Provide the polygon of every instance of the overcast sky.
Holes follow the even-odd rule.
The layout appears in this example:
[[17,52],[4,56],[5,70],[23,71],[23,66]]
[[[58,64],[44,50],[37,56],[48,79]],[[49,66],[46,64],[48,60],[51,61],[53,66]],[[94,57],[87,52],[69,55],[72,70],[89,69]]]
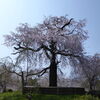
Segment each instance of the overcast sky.
[[46,17],[51,16],[62,16],[67,15],[71,18],[74,18],[75,20],[86,19],[87,21],[86,31],[87,29],[89,33],[89,37],[88,39],[85,43],[85,50],[90,56],[90,54],[92,55],[96,53],[100,53],[100,16],[100,0],[0,0],[0,52],[0,58],[7,56],[9,56],[12,52],[12,50],[11,49],[6,47],[2,45],[3,43],[3,35],[8,34],[10,34],[10,32],[15,30],[15,29],[19,24],[20,23],[26,23],[26,22],[30,24],[31,26],[36,25],[38,24],[36,23],[41,23],[44,19],[46,15]]

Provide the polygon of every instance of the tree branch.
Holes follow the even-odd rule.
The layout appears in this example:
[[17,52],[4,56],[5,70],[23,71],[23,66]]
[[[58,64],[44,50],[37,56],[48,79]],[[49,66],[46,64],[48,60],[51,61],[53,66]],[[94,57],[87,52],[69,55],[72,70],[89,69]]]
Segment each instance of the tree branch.
[[78,58],[80,58],[80,56],[79,55],[75,55],[71,53],[64,53],[59,51],[55,53],[58,54],[65,56],[70,56]]
[[64,28],[70,24],[73,19],[72,17],[69,21],[70,22],[68,22],[61,27],[61,30],[65,29]]
[[37,49],[33,49],[33,48],[21,46],[21,44],[20,42],[17,46],[19,47],[14,47],[15,50],[19,50],[19,51],[12,54],[15,54],[20,53],[24,51],[29,50],[35,52],[41,51],[40,50],[44,47],[42,45],[38,48]]
[[5,64],[4,64],[3,68],[8,72],[10,73],[14,73],[19,76],[22,76],[20,74],[15,71],[8,70]]
[[[26,77],[34,75],[37,75],[42,76],[45,72],[46,74],[46,71],[51,67],[47,67],[42,70],[38,72],[30,74],[29,73]],[[39,75],[40,74],[42,75]]]

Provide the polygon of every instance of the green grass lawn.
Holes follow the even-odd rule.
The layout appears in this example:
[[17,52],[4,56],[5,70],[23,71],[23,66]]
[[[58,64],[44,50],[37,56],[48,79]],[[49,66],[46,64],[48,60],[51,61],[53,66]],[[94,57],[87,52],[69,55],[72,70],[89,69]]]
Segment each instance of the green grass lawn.
[[[68,96],[64,95],[44,95],[40,94],[42,95],[38,94],[33,94],[32,96],[32,100],[100,100],[100,99],[97,98],[90,95],[86,95],[82,96],[78,95],[72,95]],[[19,92],[13,92],[11,93],[1,93],[0,96],[0,100],[28,100],[26,97],[26,95],[23,95]]]
[[9,92],[5,93],[1,93],[0,96],[0,100],[28,100],[24,98],[26,97],[24,96],[19,92]]

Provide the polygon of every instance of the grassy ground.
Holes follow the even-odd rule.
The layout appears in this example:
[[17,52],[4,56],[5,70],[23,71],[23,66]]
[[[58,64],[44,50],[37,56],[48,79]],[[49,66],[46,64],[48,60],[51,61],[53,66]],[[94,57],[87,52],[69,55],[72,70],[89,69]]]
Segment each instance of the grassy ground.
[[[36,94],[32,95],[32,100],[100,100],[100,99],[97,98],[89,95],[79,96],[80,95],[75,96],[77,95],[68,96],[62,95],[64,96],[60,95],[45,95]],[[1,93],[0,96],[0,100],[28,100],[26,97],[26,95],[23,96],[20,92],[13,92],[11,93]]]
[[0,100],[28,100],[24,98],[26,97],[20,94],[22,93],[18,92],[10,92],[12,93],[6,92],[8,93],[1,93],[0,96]]

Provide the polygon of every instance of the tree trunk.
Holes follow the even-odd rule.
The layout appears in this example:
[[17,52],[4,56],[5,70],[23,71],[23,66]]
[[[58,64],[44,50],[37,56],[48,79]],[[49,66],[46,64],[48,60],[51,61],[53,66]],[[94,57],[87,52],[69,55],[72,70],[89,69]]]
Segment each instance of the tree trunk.
[[51,64],[50,68],[49,77],[49,86],[56,87],[57,87],[57,66],[55,64]]
[[24,90],[24,82],[25,84],[24,79],[24,73],[22,71],[21,81],[22,79],[22,93],[23,95],[25,91]]
[[56,55],[54,54],[53,53],[52,58],[50,66],[49,77],[49,86],[52,87],[50,86],[54,87],[57,87],[57,68],[56,59]]
[[93,89],[93,82],[90,82],[89,85],[90,85],[89,90],[90,91],[94,90]]
[[89,91],[92,91],[92,85],[90,85],[90,87]]
[[6,82],[4,82],[3,87],[3,92],[6,92],[7,90],[6,86]]

